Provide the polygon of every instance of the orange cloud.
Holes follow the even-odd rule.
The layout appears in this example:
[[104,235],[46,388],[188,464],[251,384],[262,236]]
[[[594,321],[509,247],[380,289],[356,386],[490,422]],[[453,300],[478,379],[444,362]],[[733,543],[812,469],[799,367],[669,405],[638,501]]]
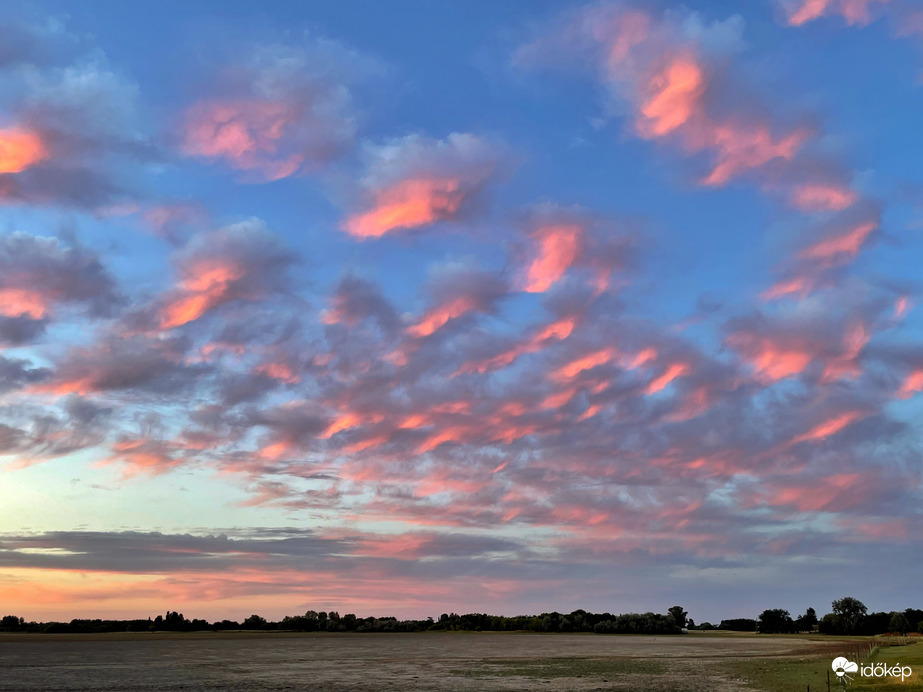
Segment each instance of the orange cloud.
[[579,256],[581,249],[582,228],[577,225],[556,225],[540,228],[534,234],[537,244],[536,255],[528,267],[525,285],[525,292],[544,292],[560,279]]
[[421,178],[402,181],[375,194],[372,210],[348,218],[343,227],[351,235],[363,238],[378,237],[397,229],[411,229],[452,218],[459,210],[468,194],[458,179],[425,179]]
[[17,173],[22,171],[47,158],[48,153],[40,137],[36,134],[27,130],[16,128],[0,129],[0,174]]
[[269,180],[284,178],[296,172],[305,160],[302,154],[280,155],[280,141],[299,118],[298,110],[283,102],[245,100],[223,102],[211,101],[196,104],[187,112],[183,140],[181,146],[185,154],[192,156],[226,160],[234,169],[258,171]]

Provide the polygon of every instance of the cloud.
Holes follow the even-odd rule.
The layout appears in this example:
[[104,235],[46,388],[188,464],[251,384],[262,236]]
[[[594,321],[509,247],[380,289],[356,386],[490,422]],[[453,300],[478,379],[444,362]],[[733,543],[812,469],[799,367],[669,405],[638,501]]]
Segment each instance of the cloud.
[[764,292],[761,297],[767,301],[789,296],[796,296],[803,299],[818,288],[833,285],[839,277],[840,270],[852,263],[863,249],[870,244],[880,229],[881,211],[877,203],[867,200],[860,200],[836,214],[829,220],[809,228],[802,234],[808,238],[803,246],[793,253],[793,257],[786,262],[785,276]]
[[36,164],[47,156],[45,147],[40,137],[33,132],[22,129],[2,129],[0,133],[0,174],[18,173]]
[[766,384],[806,374],[812,367],[821,380],[830,382],[842,379],[853,379],[862,374],[860,357],[872,334],[872,327],[866,317],[854,315],[844,320],[838,316],[819,323],[814,317],[784,316],[771,318],[764,315],[735,318],[728,323],[729,333],[725,342],[740,354],[752,369],[756,378]]
[[0,70],[15,68],[25,66],[47,66],[73,57],[78,48],[79,40],[68,32],[64,24],[57,18],[50,18],[40,22],[29,22],[18,16],[0,18]]
[[415,339],[429,336],[442,329],[452,322],[472,312],[493,312],[497,302],[507,295],[508,288],[504,280],[490,272],[485,272],[460,265],[449,265],[434,272],[438,278],[433,280],[432,292],[435,304],[406,328],[407,334]]
[[[8,437],[0,453],[14,456],[7,466],[7,470],[19,469],[49,460],[65,457],[80,451],[94,448],[106,439],[111,410],[78,396],[68,396],[57,406],[36,406],[24,401],[15,407],[4,407],[3,414],[6,420],[18,427],[6,427]],[[51,373],[46,369],[33,368],[24,372],[25,376],[18,385],[27,387],[33,383],[43,381]]]
[[545,325],[533,329],[519,342],[502,349],[498,352],[488,356],[475,359],[462,365],[456,374],[475,372],[483,373],[509,366],[522,356],[532,353],[536,353],[553,344],[569,337],[579,322],[580,317],[575,315],[563,317]]
[[49,21],[44,27],[12,21],[1,28],[4,34],[12,37],[13,45],[5,44],[0,57],[0,73],[4,78],[4,91],[12,125],[0,128],[0,201],[9,204],[56,204],[97,209],[136,197],[142,165],[160,157],[138,113],[138,88],[128,79],[112,70],[102,52],[85,45],[59,22]]
[[[30,361],[19,358],[8,358],[0,355],[0,395],[19,390],[26,386],[40,381],[49,374],[49,370],[45,368],[35,367]],[[3,326],[3,321],[0,321],[0,339],[4,339]]]
[[383,332],[394,333],[400,327],[400,319],[394,308],[381,294],[378,288],[368,281],[356,276],[347,276],[341,280],[331,300],[331,307],[321,314],[321,320],[326,324],[344,323],[352,328],[365,320],[373,320]]
[[199,319],[216,308],[234,301],[258,301],[285,290],[288,284],[286,271],[294,261],[294,256],[281,246],[260,219],[252,219],[214,231],[198,235],[174,257],[179,279],[179,284],[162,299],[157,318],[159,327],[165,330],[177,328]]
[[70,348],[56,364],[52,375],[40,384],[33,387],[34,391],[51,393],[58,396],[104,392],[122,392],[135,390],[146,395],[174,395],[195,386],[199,375],[209,370],[201,364],[187,364],[184,356],[189,343],[175,338],[124,337],[113,335],[91,346]]
[[372,238],[395,232],[402,232],[454,219],[470,210],[482,190],[497,174],[504,156],[502,146],[485,138],[465,133],[453,133],[443,140],[435,140],[417,134],[390,141],[380,146],[367,145],[365,149],[366,173],[362,180],[362,195],[361,210],[350,215],[343,223],[344,230],[355,237]]
[[0,235],[0,338],[7,343],[21,344],[33,341],[42,333],[57,311],[69,308],[76,308],[93,317],[109,316],[121,301],[114,279],[104,266],[96,254],[74,243],[69,245],[56,238],[36,236],[21,231]]
[[635,134],[644,139],[672,142],[690,154],[705,154],[711,160],[711,170],[699,180],[705,186],[721,186],[744,176],[770,177],[772,168],[795,159],[813,132],[805,126],[779,125],[766,105],[730,108],[725,94],[737,88],[720,65],[720,56],[737,48],[742,24],[737,16],[725,22],[707,25],[693,13],[667,12],[660,16],[618,3],[592,6],[566,15],[547,33],[519,50],[514,61],[528,67],[554,64],[562,57],[577,55],[579,61],[590,64],[615,104],[628,104],[633,119]]
[[543,204],[533,209],[522,222],[530,247],[522,252],[525,266],[521,280],[522,290],[533,293],[543,293],[562,281],[571,268],[578,270],[598,294],[609,288],[614,272],[631,268],[634,264],[635,224],[594,215],[577,207],[566,208],[551,204]]
[[908,374],[905,378],[898,393],[898,397],[905,399],[910,398],[916,394],[923,391],[923,369],[918,369]]
[[830,183],[807,183],[796,188],[792,195],[792,203],[795,207],[807,211],[841,211],[849,207],[857,201],[858,197],[856,192],[848,188]]
[[374,62],[331,40],[306,36],[301,43],[289,45],[262,45],[234,58],[234,64],[223,67],[210,89],[214,94],[191,105],[185,113],[179,147],[186,156],[221,162],[233,169],[243,172],[245,182],[263,182],[288,177],[297,173],[315,172],[350,149],[356,134],[357,121],[352,90],[356,83],[381,70]]
[[876,5],[886,5],[890,0],[784,0],[783,6],[788,24],[792,26],[801,26],[817,19],[832,15],[837,15],[845,19],[848,24],[868,24],[872,19],[872,13]]

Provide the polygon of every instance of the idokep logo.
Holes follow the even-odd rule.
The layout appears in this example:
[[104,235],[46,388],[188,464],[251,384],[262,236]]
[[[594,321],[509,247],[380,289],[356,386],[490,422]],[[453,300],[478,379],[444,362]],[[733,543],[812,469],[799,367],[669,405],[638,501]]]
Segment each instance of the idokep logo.
[[887,677],[900,678],[902,682],[913,673],[910,666],[902,666],[898,663],[891,665],[884,663],[877,663],[860,666],[844,657],[838,657],[832,661],[832,667],[837,676],[846,680],[852,680],[850,673],[859,673],[862,677],[881,678]]
[[858,673],[859,666],[854,662],[850,661],[844,657],[836,657],[832,663],[832,667],[837,676],[841,678],[852,679],[847,673]]

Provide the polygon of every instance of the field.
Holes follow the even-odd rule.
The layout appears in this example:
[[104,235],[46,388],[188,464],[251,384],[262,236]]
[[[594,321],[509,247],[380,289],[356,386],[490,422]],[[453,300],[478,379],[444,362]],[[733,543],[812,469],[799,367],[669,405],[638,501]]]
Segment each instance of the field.
[[[243,633],[159,634],[140,633],[104,635],[0,635],[0,691],[138,691],[169,690],[236,691],[321,690],[335,692],[392,690],[414,692],[444,690],[454,692],[533,690],[630,690],[634,692],[797,692],[825,690],[826,673],[834,656],[856,651],[856,642],[814,637],[738,635],[699,633],[670,637],[497,633],[327,634]],[[873,659],[914,666],[914,676],[903,684],[858,680],[848,689],[881,692],[923,690],[923,644],[876,649]]]

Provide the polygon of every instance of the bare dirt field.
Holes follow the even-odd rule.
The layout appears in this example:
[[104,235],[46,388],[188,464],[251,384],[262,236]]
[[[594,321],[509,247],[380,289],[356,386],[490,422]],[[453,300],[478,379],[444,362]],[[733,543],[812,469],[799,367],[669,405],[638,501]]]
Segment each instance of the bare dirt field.
[[333,692],[428,691],[475,692],[497,690],[630,690],[634,692],[744,692],[758,689],[728,673],[721,663],[757,658],[791,658],[826,652],[832,645],[802,638],[762,636],[713,636],[698,634],[669,637],[495,633],[323,634],[298,635],[242,633],[178,635],[141,633],[110,635],[0,635],[0,691],[125,691],[175,690],[234,691],[320,690]]

